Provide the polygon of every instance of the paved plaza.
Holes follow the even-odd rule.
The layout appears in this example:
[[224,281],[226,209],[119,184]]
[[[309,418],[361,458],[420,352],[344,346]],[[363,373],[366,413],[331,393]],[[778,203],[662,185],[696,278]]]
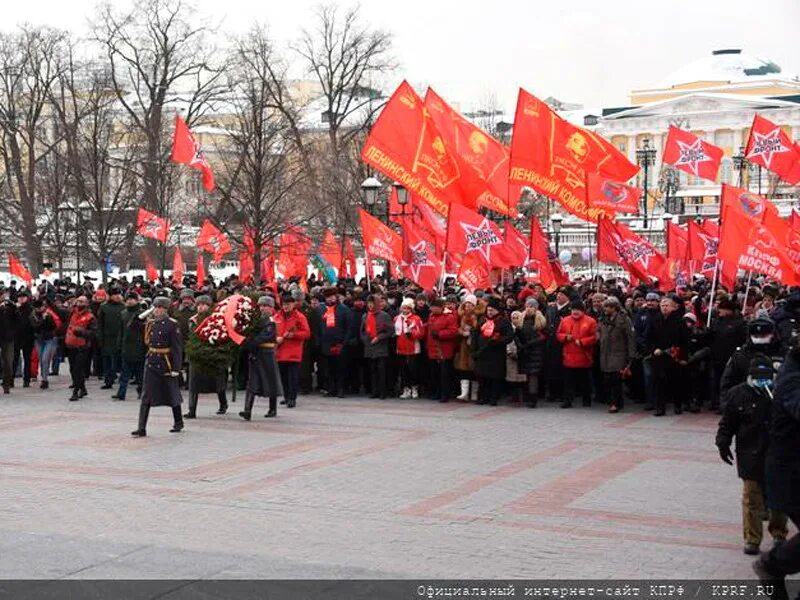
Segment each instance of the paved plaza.
[[740,484],[733,469],[720,461],[712,441],[718,416],[707,414],[655,418],[638,407],[614,416],[600,408],[563,410],[551,403],[534,410],[512,406],[489,407],[417,400],[328,399],[302,396],[295,410],[280,409],[278,419],[263,419],[267,404],[259,399],[252,423],[238,419],[242,395],[226,416],[215,416],[216,397],[202,395],[197,418],[181,434],[169,434],[171,416],[167,408],[153,409],[146,439],[131,439],[138,412],[137,401],[115,402],[93,379],[87,399],[68,403],[67,377],[60,376],[49,392],[15,389],[11,396],[0,396],[0,578],[612,578],[751,578],[750,559],[741,553]]

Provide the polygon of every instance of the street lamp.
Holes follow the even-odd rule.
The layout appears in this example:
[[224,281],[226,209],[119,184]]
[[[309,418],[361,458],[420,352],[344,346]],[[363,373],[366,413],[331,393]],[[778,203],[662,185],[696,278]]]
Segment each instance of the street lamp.
[[556,213],[551,216],[552,228],[555,235],[555,245],[556,255],[559,256],[560,244],[560,230],[561,232],[563,218],[561,214]]
[[684,198],[680,199],[680,208],[677,204],[675,196],[680,186],[680,177],[678,171],[670,167],[664,165],[659,180],[659,190],[665,195],[665,211],[674,212],[684,215],[685,209]]
[[364,201],[367,207],[368,212],[372,214],[375,205],[377,201],[378,192],[381,190],[382,186],[379,180],[374,177],[367,177],[361,185],[361,189],[364,196]]
[[[743,175],[746,170],[750,173],[756,172],[758,179],[758,194],[760,195],[762,190],[761,185],[761,165],[753,165],[746,160],[745,147],[740,145],[738,154],[732,156],[734,167],[738,173],[738,187],[742,187],[743,181]],[[748,190],[750,186],[748,178]]]
[[636,150],[636,155],[637,163],[642,166],[644,171],[643,188],[643,217],[644,227],[648,229],[648,177],[649,167],[654,164],[655,160],[656,152],[655,148],[650,148],[650,140],[645,138],[642,143],[642,147]]

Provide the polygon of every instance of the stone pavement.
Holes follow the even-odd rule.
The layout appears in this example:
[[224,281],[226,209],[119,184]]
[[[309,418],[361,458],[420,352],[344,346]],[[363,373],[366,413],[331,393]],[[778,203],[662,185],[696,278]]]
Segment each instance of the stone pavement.
[[278,419],[265,420],[266,402],[259,399],[252,423],[238,419],[242,396],[227,416],[215,416],[216,397],[201,396],[198,418],[181,434],[167,433],[172,419],[167,408],[153,408],[147,439],[131,439],[138,412],[138,401],[114,402],[94,379],[87,399],[68,403],[67,377],[60,376],[49,391],[14,389],[0,404],[0,578],[642,578],[751,578],[750,559],[741,553],[740,484],[734,469],[720,462],[712,441],[718,417],[707,414],[655,418],[639,409],[611,416],[601,408],[562,410],[551,403],[534,410],[512,406],[491,407],[415,400],[327,399],[301,396],[296,410],[280,407]]

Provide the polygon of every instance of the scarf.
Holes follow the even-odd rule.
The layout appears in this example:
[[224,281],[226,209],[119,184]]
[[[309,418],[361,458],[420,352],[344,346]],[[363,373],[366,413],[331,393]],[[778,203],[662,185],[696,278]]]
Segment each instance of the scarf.
[[328,306],[324,315],[325,324],[328,329],[336,327],[336,305]]
[[495,327],[495,323],[493,319],[487,319],[481,327],[481,335],[484,337],[489,338],[493,336]]
[[377,326],[375,312],[371,311],[367,313],[365,328],[366,332],[370,339],[374,339],[377,335]]

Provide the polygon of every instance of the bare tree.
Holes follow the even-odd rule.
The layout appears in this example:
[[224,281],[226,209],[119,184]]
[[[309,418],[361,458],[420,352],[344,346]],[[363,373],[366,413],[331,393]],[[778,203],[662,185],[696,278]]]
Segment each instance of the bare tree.
[[60,48],[66,36],[64,32],[49,28],[36,28],[25,26],[14,32],[0,34],[0,151],[4,172],[3,191],[8,201],[0,202],[0,233],[22,243],[32,271],[36,274],[41,270],[43,261],[42,242],[44,231],[41,218],[37,218],[42,207],[42,199],[39,187],[39,168],[51,153],[58,142],[47,107],[49,90],[58,76]]
[[167,109],[183,109],[182,115],[190,126],[207,112],[223,92],[222,69],[214,60],[215,49],[211,43],[211,31],[208,27],[194,23],[187,16],[198,13],[193,5],[182,0],[143,0],[133,3],[128,11],[117,11],[117,3],[107,2],[101,6],[94,24],[94,39],[103,49],[108,61],[108,71],[112,88],[125,116],[131,143],[141,144],[141,153],[137,160],[142,181],[142,198],[145,206],[167,216],[170,212],[169,202],[177,184],[176,168],[169,160],[171,123],[167,116]]

